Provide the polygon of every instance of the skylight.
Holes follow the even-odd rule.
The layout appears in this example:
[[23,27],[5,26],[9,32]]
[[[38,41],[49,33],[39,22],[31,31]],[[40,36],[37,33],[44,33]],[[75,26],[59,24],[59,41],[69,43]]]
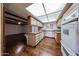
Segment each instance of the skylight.
[[44,5],[46,9],[47,14],[58,11],[62,9],[61,7],[64,5],[61,3],[44,3]]
[[[25,9],[27,10],[33,14],[34,16],[38,17],[38,19],[44,23],[45,22],[52,21],[56,21],[56,17],[59,15],[65,4],[63,3],[44,3],[44,6],[46,10],[46,14],[44,8],[43,7],[42,3],[35,3],[30,6]],[[47,12],[48,18],[48,20],[46,16],[46,15]],[[58,11],[60,12],[57,12]],[[57,13],[54,13],[55,12]]]
[[44,23],[47,22],[56,21],[56,19],[60,13],[61,11],[54,13],[49,13],[48,16],[48,21],[46,15],[40,16],[37,18]]
[[43,7],[41,3],[35,3],[30,6],[25,9],[27,10],[33,14],[34,16],[38,16],[45,15],[45,13]]

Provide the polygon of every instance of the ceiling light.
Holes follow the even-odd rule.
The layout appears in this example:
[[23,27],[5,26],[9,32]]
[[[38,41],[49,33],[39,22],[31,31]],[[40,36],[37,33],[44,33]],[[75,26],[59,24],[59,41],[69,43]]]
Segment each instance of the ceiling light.
[[18,22],[18,24],[21,24],[21,22]]

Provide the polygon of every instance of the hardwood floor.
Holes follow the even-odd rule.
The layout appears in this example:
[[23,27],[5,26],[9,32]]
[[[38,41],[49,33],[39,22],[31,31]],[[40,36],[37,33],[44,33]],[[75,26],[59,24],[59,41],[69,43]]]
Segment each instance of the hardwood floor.
[[[61,56],[62,54],[61,55],[60,45],[57,44],[54,39],[48,38],[46,38],[42,40],[35,48],[33,47],[27,46],[24,51],[23,50],[20,54],[19,52],[19,56]],[[21,46],[22,46],[22,45],[21,44]],[[17,53],[17,55],[18,55],[18,54]]]

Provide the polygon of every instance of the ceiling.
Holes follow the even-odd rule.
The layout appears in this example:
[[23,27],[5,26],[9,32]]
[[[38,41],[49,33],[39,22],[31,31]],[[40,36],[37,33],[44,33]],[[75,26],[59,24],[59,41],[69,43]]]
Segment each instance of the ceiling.
[[22,17],[27,18],[27,16],[32,15],[32,14],[25,9],[27,7],[31,5],[33,3],[5,3],[4,5],[5,7],[13,12],[18,15]]
[[56,21],[57,18],[60,13],[64,7],[66,3],[35,3],[26,8],[26,10],[27,10],[37,17],[38,19],[44,23],[47,22]]
[[[37,5],[39,8],[35,8],[36,14],[39,12],[41,13],[42,10],[42,13],[44,13],[44,14],[41,15],[39,17],[36,15],[33,14],[33,13],[28,10],[26,8],[28,8],[33,5],[33,3],[4,3],[4,7],[5,7],[13,12],[19,16],[23,17],[27,19],[28,16],[30,15],[36,18],[38,20],[44,23],[44,22],[47,22],[47,19],[46,19],[47,17],[45,16],[45,11],[41,9],[41,11],[39,11],[40,7],[39,4],[41,4],[41,3],[37,3]],[[52,11],[52,15],[51,12],[48,12],[51,15],[48,15],[52,21],[55,16],[57,17],[56,14],[54,13],[55,15],[53,15],[53,12],[55,12],[55,11]],[[53,10],[54,6],[52,7],[52,5],[54,5],[54,4],[49,4],[52,7],[52,10]],[[50,11],[51,8],[48,9],[48,11]],[[56,11],[60,10],[61,8],[57,10]],[[65,6],[62,4],[62,6]],[[34,3],[35,5],[36,3]],[[32,9],[34,11],[34,10]],[[51,17],[51,16],[53,16]],[[46,7],[47,8],[47,7]],[[55,9],[54,9],[55,10]],[[58,15],[58,14],[57,14]],[[43,15],[43,16],[42,15]],[[42,17],[41,17],[42,16]],[[53,17],[53,18],[52,18]]]
[[46,16],[47,15],[43,15],[38,17],[40,21],[42,21],[44,23],[49,22],[56,21],[56,19],[61,12],[62,11],[59,11],[55,13],[49,13],[48,16],[48,20]]
[[[45,11],[46,9],[46,12],[47,14],[58,11],[59,10],[61,10],[64,4],[64,3],[35,3],[33,4],[28,7],[26,7],[26,11],[27,10],[32,13],[32,14],[36,16],[40,16],[45,15]],[[44,4],[44,6],[42,5]],[[44,9],[45,7],[45,10]]]

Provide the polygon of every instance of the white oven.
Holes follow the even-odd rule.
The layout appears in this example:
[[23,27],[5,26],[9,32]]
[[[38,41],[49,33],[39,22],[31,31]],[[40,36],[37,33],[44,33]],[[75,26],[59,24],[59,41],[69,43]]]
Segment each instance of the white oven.
[[67,56],[71,55],[75,55],[73,56],[78,55],[79,55],[79,19],[78,21],[79,17],[78,19],[79,15],[79,12],[78,14],[79,10],[79,7],[75,7],[71,12],[70,10],[70,13],[65,17],[64,18],[62,21],[61,34],[61,40],[62,38],[61,43],[62,47],[61,45],[61,50],[64,56],[65,55],[69,55]]

